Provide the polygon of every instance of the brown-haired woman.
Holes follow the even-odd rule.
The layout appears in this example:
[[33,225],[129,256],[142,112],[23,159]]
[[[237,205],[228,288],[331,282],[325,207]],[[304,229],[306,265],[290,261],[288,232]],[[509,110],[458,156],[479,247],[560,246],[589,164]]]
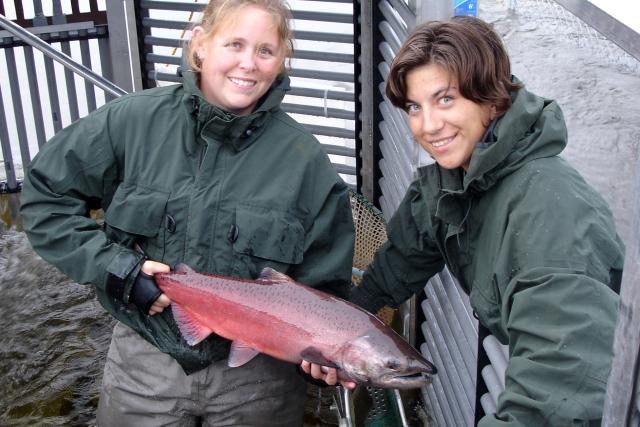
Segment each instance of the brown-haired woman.
[[[498,35],[482,20],[470,17],[457,17],[445,22],[428,22],[418,27],[403,44],[392,66],[386,92],[393,105],[406,111],[413,136],[436,162],[422,168],[388,225],[389,241],[381,249],[349,299],[372,312],[387,304],[395,306],[421,291],[428,279],[447,266],[467,293],[479,321],[510,349],[505,390],[500,394],[496,413],[483,417],[479,426],[591,425],[601,418],[612,349],[625,247],[616,232],[611,212],[605,202],[560,155],[567,142],[566,127],[558,104],[532,94],[510,72],[509,58]],[[301,365],[316,378],[336,383],[335,371],[323,372],[318,365]]]

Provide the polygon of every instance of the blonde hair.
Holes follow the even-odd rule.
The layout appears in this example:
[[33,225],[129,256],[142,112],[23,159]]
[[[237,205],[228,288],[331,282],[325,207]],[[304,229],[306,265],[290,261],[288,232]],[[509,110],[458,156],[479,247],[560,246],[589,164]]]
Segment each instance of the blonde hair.
[[[293,54],[293,33],[290,28],[289,23],[292,16],[288,4],[283,0],[211,0],[204,10],[201,22],[195,26],[201,26],[204,31],[200,38],[202,40],[206,40],[213,36],[220,28],[224,24],[229,22],[229,17],[243,8],[249,6],[255,6],[261,8],[271,15],[276,25],[280,41],[286,47],[284,58],[290,59]],[[187,48],[187,59],[192,69],[197,72],[201,72],[201,62],[196,52],[197,44],[192,36]]]

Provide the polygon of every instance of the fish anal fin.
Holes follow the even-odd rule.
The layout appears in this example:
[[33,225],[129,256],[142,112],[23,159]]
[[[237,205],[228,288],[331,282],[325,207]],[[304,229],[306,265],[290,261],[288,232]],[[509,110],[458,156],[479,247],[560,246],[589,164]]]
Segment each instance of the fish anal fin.
[[205,326],[200,322],[189,312],[180,306],[174,303],[171,306],[174,318],[179,329],[184,339],[189,345],[194,346],[202,341],[213,332],[211,329]]
[[232,342],[230,351],[228,359],[228,367],[238,367],[243,365],[247,363],[260,353],[251,347],[247,344],[241,341],[236,341]]
[[340,367],[333,362],[328,360],[317,348],[313,347],[307,347],[301,352],[301,356],[304,360],[327,367],[338,368]]
[[259,279],[272,281],[279,282],[294,282],[294,280],[285,274],[277,271],[269,267],[265,267],[260,271]]

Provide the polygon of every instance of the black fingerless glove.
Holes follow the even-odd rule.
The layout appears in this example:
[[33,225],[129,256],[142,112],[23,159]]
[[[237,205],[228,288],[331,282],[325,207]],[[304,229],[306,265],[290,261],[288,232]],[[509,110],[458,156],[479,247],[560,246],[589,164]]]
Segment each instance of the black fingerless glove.
[[130,299],[129,297],[130,302],[134,303],[142,313],[147,314],[152,305],[162,293],[156,284],[153,276],[140,271],[136,278],[131,290]]

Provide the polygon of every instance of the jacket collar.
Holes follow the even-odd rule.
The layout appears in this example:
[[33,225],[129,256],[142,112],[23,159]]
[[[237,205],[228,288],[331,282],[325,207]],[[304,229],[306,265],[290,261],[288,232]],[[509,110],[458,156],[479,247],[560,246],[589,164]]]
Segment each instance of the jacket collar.
[[[519,169],[525,164],[536,159],[555,156],[561,153],[566,146],[567,140],[567,133],[566,126],[561,109],[555,101],[542,98],[522,88],[512,93],[512,104],[508,111],[501,117],[497,119],[490,136],[492,142],[487,145],[479,144],[473,152],[469,168],[464,180],[465,189],[470,188],[481,192],[487,190],[504,177]],[[519,81],[514,76],[513,81]]]
[[289,87],[289,77],[285,74],[281,75],[258,103],[255,110],[247,116],[240,116],[226,111],[206,101],[198,86],[199,74],[192,71],[183,73],[183,81],[185,102],[196,122],[196,133],[199,138],[209,143],[213,142],[227,145],[238,152],[243,150],[255,142],[261,135],[267,122],[273,113],[279,110],[282,100]]
[[464,174],[462,169],[446,170],[435,163],[419,169],[419,174],[420,186],[426,197],[430,196],[435,203],[435,209],[434,216],[454,227],[449,230],[454,234],[463,231],[463,227],[468,211],[470,205],[470,201],[466,194],[463,186]]
[[471,198],[488,190],[503,178],[533,160],[557,155],[566,147],[567,135],[566,126],[559,106],[553,101],[539,97],[522,88],[512,93],[512,105],[506,113],[494,121],[473,152],[469,168],[466,172],[461,168],[450,170],[442,168],[436,163],[418,169],[421,188],[436,199],[436,216],[450,224],[454,224],[461,229],[469,213]]

